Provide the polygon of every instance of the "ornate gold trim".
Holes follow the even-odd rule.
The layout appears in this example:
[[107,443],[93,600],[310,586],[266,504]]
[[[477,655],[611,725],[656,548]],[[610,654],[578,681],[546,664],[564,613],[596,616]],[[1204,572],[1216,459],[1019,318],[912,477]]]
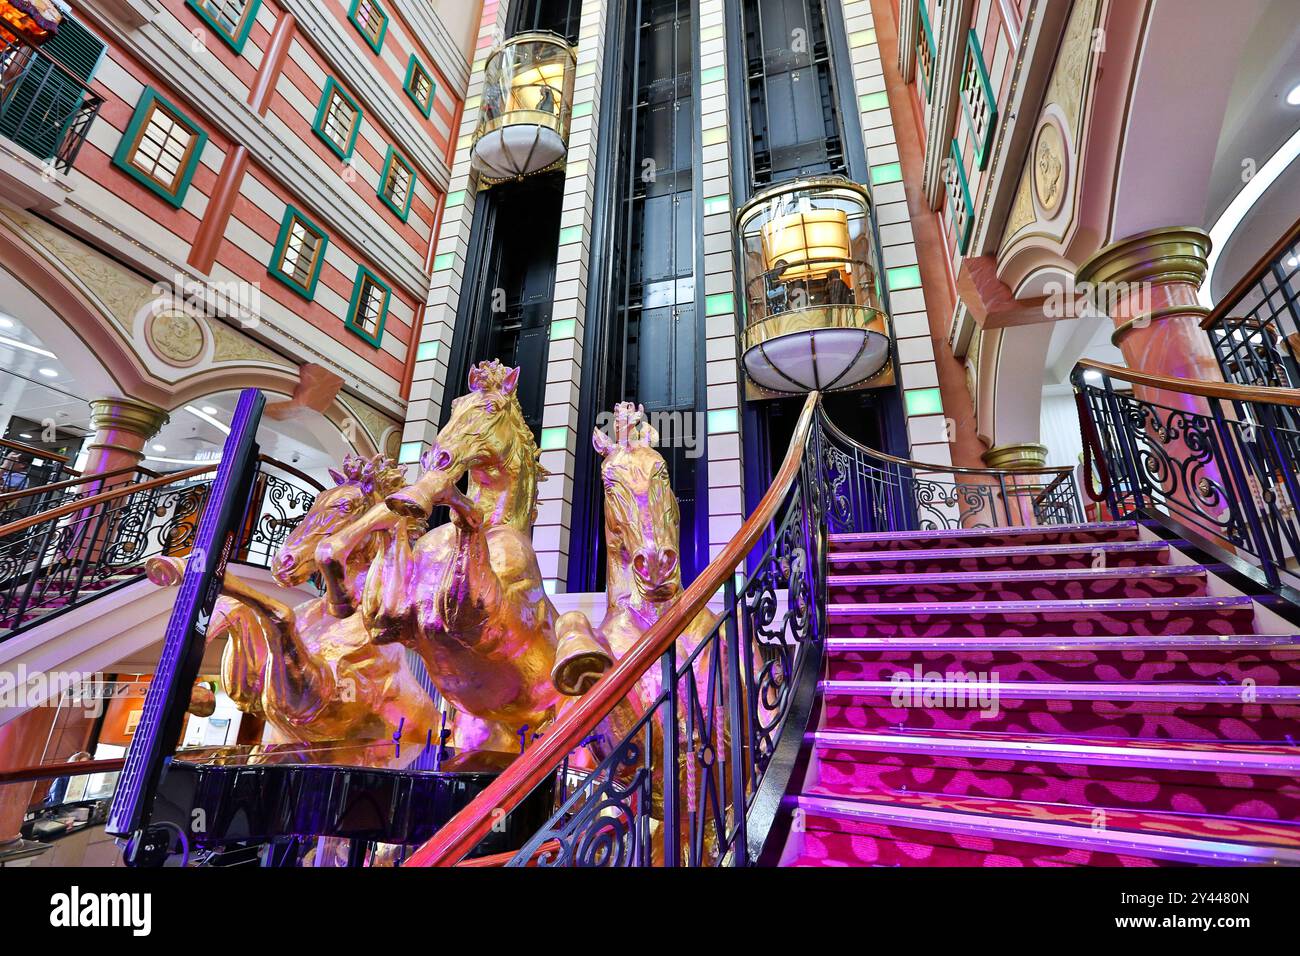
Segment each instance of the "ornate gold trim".
[[167,411],[152,404],[131,398],[119,397],[91,401],[91,424],[96,431],[119,430],[149,440],[171,419]]
[[1118,347],[1123,336],[1129,331],[1140,324],[1150,325],[1168,318],[1185,315],[1204,317],[1211,312],[1207,307],[1192,305],[1181,305],[1168,307],[1142,314],[1118,326],[1111,336],[1111,343]]
[[755,209],[779,195],[816,189],[844,189],[856,193],[862,200],[868,213],[872,207],[870,195],[864,186],[842,176],[818,176],[784,182],[769,187],[756,194],[736,211],[735,216],[736,227],[740,229],[750,213]]
[[746,352],[774,339],[788,335],[831,329],[861,330],[878,334],[887,338],[892,337],[882,311],[868,307],[853,305],[826,305],[772,315],[751,324],[745,329],[743,344]]
[[981,455],[982,462],[996,470],[1019,471],[1041,471],[1045,466],[1048,450],[1046,446],[1038,443],[1024,442],[997,446],[989,449]]
[[1092,283],[1145,282],[1187,282],[1199,288],[1207,273],[1207,261],[1212,244],[1208,233],[1196,227],[1184,226],[1149,230],[1108,244],[1089,257],[1076,271],[1076,281]]

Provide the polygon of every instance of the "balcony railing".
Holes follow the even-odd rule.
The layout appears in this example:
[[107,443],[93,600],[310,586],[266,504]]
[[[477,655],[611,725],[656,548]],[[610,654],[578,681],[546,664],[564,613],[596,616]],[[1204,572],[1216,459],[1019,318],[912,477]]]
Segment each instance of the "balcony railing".
[[41,51],[18,39],[0,47],[0,134],[22,146],[64,174],[71,170],[103,103],[103,99],[82,80],[60,63]]
[[[215,464],[161,477],[135,469],[84,478],[33,491],[32,497],[41,496],[46,507],[38,513],[0,525],[0,642],[39,622],[142,577],[146,559],[157,556],[185,556],[191,551],[216,468]],[[294,528],[311,507],[322,486],[296,469],[264,457],[259,462],[249,509],[232,560],[266,568]]]
[[1300,388],[1300,220],[1296,221],[1250,272],[1217,303],[1202,325],[1209,335],[1225,380],[1243,385],[1282,388]]

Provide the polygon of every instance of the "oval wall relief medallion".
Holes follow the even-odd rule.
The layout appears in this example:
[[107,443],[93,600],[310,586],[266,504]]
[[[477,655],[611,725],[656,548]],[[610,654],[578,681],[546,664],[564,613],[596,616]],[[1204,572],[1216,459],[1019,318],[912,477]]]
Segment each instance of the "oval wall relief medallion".
[[161,359],[175,366],[184,367],[197,363],[204,352],[205,337],[202,325],[196,318],[181,310],[168,308],[157,312],[148,319],[145,332],[150,347]]
[[1058,124],[1047,119],[1038,130],[1033,151],[1033,178],[1035,197],[1043,213],[1050,217],[1060,209],[1066,191],[1068,174],[1064,138]]

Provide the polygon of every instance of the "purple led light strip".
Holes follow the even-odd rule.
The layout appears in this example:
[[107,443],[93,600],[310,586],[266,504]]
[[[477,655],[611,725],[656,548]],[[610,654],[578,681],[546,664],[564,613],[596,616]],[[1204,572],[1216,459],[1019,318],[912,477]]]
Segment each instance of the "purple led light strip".
[[126,836],[147,826],[153,799],[165,762],[174,752],[185,710],[202,660],[209,618],[221,588],[222,578],[247,506],[257,457],[256,434],[266,399],[257,388],[242,391],[218,469],[204,508],[178,597],[167,627],[163,652],[146,696],[141,719],[130,746],[106,824],[108,833]]

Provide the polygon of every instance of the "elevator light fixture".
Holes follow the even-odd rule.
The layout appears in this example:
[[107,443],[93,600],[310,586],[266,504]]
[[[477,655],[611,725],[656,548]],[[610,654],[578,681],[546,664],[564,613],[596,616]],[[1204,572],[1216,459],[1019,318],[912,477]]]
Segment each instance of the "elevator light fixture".
[[47,378],[57,378],[59,373],[55,369],[48,367],[42,367],[37,370],[39,374]]
[[841,177],[818,177],[774,186],[753,197],[736,215],[743,255],[747,326],[742,345],[744,365],[750,382],[762,392],[754,397],[849,388],[871,382],[888,385],[892,342],[887,318],[881,309],[868,198],[865,188]]
[[552,168],[566,157],[576,69],[576,52],[562,36],[546,31],[529,31],[510,38],[489,56],[485,69],[484,87],[472,154],[473,165],[490,184],[517,179]]

